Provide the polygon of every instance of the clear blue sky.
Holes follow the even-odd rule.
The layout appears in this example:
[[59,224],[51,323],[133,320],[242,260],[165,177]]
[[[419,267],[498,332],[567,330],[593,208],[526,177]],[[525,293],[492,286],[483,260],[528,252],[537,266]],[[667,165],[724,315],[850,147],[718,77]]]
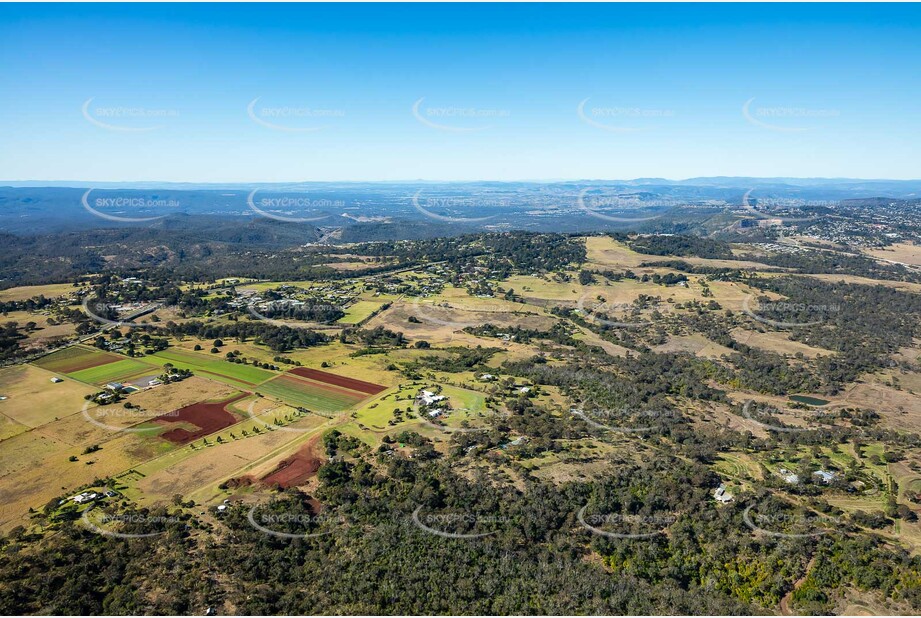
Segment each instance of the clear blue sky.
[[716,175],[918,178],[921,168],[921,5],[418,5],[0,5],[0,180],[27,180],[243,182],[311,180],[673,178]]

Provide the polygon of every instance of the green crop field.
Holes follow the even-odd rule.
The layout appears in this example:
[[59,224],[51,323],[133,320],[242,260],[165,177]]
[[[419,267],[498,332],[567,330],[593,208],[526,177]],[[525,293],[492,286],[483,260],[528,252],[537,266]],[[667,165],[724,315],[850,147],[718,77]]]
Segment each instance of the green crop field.
[[123,358],[122,356],[82,346],[71,346],[52,353],[36,360],[33,364],[46,370],[58,373],[67,373],[79,371],[91,367],[116,362]]
[[274,396],[291,405],[304,407],[313,411],[330,412],[337,412],[350,408],[359,401],[364,399],[368,396],[360,393],[352,395],[331,390],[331,389],[289,376],[280,376],[259,386],[258,392]]
[[103,385],[109,382],[118,381],[141,374],[146,371],[156,370],[156,366],[131,358],[126,358],[118,361],[66,374],[70,377],[81,382],[99,385]]
[[246,390],[251,390],[255,386],[277,375],[275,372],[248,365],[232,363],[224,360],[222,356],[168,349],[146,357],[150,361],[162,366],[168,363],[179,369],[189,369],[203,377],[216,380]]
[[344,324],[357,324],[368,318],[385,303],[376,301],[359,300],[350,306],[345,310],[346,315],[341,318],[337,323]]

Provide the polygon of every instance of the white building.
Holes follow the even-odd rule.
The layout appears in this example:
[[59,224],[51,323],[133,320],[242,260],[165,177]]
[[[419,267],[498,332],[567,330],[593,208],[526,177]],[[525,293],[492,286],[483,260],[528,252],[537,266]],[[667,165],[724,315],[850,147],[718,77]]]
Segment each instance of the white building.
[[419,396],[420,401],[425,405],[431,405],[438,402],[446,399],[446,397],[442,395],[439,395],[427,390],[423,390]]

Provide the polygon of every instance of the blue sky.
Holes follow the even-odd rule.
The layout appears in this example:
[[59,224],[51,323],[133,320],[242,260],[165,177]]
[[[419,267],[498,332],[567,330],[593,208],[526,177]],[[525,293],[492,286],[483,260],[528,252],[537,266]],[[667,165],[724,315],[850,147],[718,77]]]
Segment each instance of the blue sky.
[[921,5],[622,5],[110,5],[0,5],[0,144],[0,180],[26,180],[242,182],[272,181],[682,178],[719,175],[914,178],[921,176]]

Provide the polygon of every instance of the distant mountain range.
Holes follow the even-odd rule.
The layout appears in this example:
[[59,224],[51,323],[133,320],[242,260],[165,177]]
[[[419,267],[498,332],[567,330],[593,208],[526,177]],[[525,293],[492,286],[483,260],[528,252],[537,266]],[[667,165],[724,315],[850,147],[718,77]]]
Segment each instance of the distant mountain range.
[[705,218],[754,207],[777,208],[807,206],[829,207],[858,200],[866,207],[894,200],[921,199],[921,180],[719,177],[675,180],[655,178],[542,182],[435,182],[429,181],[365,182],[218,183],[23,181],[0,182],[0,228],[9,233],[28,234],[109,227],[134,227],[177,218],[189,222],[191,217],[243,222],[263,219],[324,229],[374,229],[373,238],[387,238],[386,230],[408,222],[443,232],[476,230],[591,231],[611,229],[669,232],[689,230]]

